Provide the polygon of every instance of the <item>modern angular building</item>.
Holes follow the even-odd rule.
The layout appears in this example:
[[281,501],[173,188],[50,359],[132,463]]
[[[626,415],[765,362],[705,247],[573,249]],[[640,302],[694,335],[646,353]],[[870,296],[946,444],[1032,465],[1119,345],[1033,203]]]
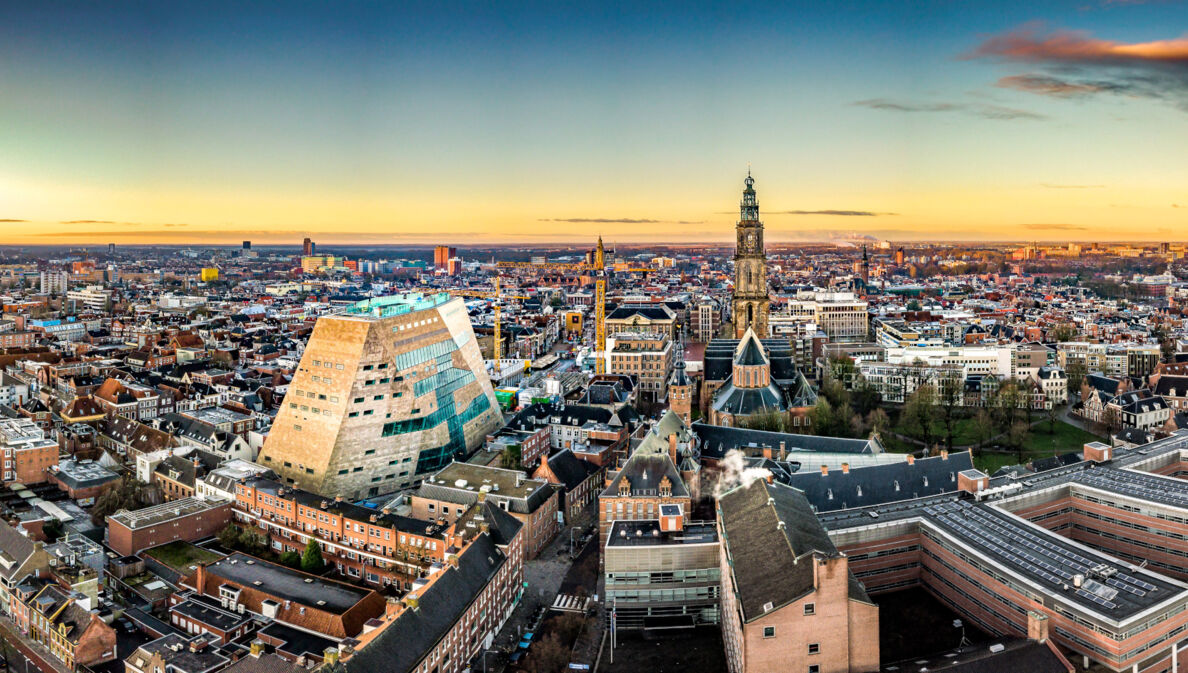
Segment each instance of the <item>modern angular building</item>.
[[426,294],[412,293],[365,300],[318,320],[258,462],[276,471],[285,483],[323,495],[358,498],[374,496],[411,485],[423,474],[434,472],[481,444],[501,423],[499,408],[462,300],[444,293]]

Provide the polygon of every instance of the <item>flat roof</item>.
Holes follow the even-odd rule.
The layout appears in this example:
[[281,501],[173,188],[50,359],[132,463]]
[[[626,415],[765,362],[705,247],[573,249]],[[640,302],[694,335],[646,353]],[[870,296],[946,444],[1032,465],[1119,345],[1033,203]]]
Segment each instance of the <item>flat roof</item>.
[[234,554],[206,566],[206,572],[210,575],[247,587],[251,587],[263,593],[304,606],[341,615],[371,594],[371,590],[306,574],[240,553]]
[[[1115,620],[1128,618],[1181,594],[1185,589],[1153,573],[1132,570],[1130,565],[1027,522],[1014,515],[988,505],[962,500],[927,508],[928,520],[979,551],[983,559],[992,561],[1029,580],[1059,599]],[[1081,588],[1076,587],[1074,579],[1079,574],[1085,581]]]
[[230,505],[225,501],[208,501],[195,497],[190,497],[132,511],[122,511],[108,518],[130,529],[134,530],[201,513],[215,508]]
[[633,547],[701,544],[716,544],[718,540],[716,525],[711,522],[686,523],[681,531],[667,532],[661,531],[659,521],[653,520],[635,521],[616,521],[612,523],[607,542],[607,547]]

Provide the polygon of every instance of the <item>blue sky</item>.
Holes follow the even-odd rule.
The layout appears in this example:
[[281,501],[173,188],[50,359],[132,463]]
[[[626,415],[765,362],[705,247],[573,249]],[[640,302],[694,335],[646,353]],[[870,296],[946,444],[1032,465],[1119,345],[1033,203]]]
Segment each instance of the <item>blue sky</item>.
[[[1184,2],[960,2],[640,4],[552,3],[33,3],[0,9],[0,218],[43,224],[55,241],[112,234],[166,240],[255,231],[284,238],[304,231],[360,240],[441,235],[505,240],[587,238],[591,224],[556,220],[651,220],[656,222],[599,222],[612,236],[727,240],[747,163],[752,164],[771,237],[802,241],[849,230],[894,238],[1005,236],[1162,237],[1183,223],[1188,186],[1185,74],[1188,60],[1166,63],[1018,58],[1012,51],[970,57],[992,37],[1033,30],[1039,43],[1062,30],[1126,45],[1183,39],[1188,23]],[[1082,83],[1119,77],[1119,69],[1167,78],[1167,95],[1071,88],[1045,93],[1004,85],[1003,77],[1076,75]],[[867,211],[865,216],[791,215],[783,211]]]

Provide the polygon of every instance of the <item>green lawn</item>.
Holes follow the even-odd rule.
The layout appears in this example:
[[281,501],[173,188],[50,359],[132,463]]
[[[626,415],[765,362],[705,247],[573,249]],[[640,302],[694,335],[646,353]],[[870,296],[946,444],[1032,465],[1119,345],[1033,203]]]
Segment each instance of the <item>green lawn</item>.
[[1085,443],[1103,440],[1098,436],[1062,421],[1056,422],[1053,434],[1049,432],[1049,425],[1046,421],[1040,423],[1033,427],[1024,444],[1024,450],[1035,457],[1041,457],[1057,455],[1064,453],[1081,450]]
[[176,541],[147,550],[145,553],[164,564],[180,572],[185,573],[191,570],[191,566],[201,563],[211,562],[222,558],[220,554],[196,546],[188,542]]
[[1022,457],[1013,452],[1001,453],[986,453],[975,459],[975,466],[989,474],[1003,466],[1028,462],[1034,459],[1048,457],[1081,450],[1086,443],[1103,440],[1102,438],[1059,420],[1051,434],[1048,430],[1049,426],[1046,421],[1033,426],[1024,444]]

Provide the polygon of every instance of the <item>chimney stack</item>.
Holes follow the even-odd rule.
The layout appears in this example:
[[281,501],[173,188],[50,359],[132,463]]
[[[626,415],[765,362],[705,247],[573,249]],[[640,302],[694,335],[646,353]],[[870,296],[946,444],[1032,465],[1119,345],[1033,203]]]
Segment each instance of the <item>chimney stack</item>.
[[258,639],[253,639],[250,644],[250,655],[254,658],[258,658],[264,652],[264,644],[262,640]]
[[779,444],[779,461],[786,461],[786,450],[785,441],[781,440]]
[[1045,643],[1049,637],[1049,622],[1047,616],[1036,611],[1028,611],[1028,639],[1040,643]]

